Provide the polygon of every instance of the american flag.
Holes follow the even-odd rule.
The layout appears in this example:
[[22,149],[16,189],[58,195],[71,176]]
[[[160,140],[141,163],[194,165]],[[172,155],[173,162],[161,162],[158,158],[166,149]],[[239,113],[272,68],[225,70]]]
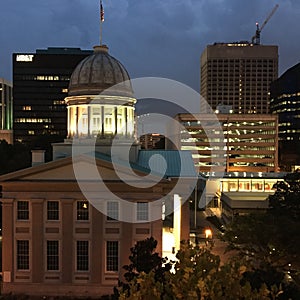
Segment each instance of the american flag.
[[102,1],[100,1],[100,14],[101,22],[104,22],[104,11],[102,3]]

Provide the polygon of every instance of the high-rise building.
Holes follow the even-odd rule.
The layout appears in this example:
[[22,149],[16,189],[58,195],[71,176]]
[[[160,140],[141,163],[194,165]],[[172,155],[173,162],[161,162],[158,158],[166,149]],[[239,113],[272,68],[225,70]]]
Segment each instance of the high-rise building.
[[300,141],[300,62],[298,64],[289,69],[279,78],[272,83],[270,89],[271,96],[270,105],[270,109],[272,113],[278,114],[279,118],[279,162],[282,168],[289,171],[293,165],[300,165],[300,155],[299,151]]
[[201,94],[206,100],[214,111],[219,104],[232,106],[234,113],[255,113],[262,114],[269,113],[269,84],[278,77],[278,46],[258,45],[243,41],[234,43],[217,43],[207,46],[201,56]]
[[79,48],[47,48],[49,49],[36,50],[36,53],[13,53],[13,83],[14,87],[13,94],[13,118],[14,140],[25,142],[33,141],[37,136],[44,135],[57,135],[63,139],[67,134],[67,111],[64,99],[67,95],[70,76],[78,63],[93,52],[89,50],[82,50]]
[[12,143],[12,108],[13,110],[12,104],[12,83],[2,78],[0,78],[0,139],[5,139],[8,143]]
[[[213,172],[218,172],[222,171],[231,172],[278,172],[278,116],[269,114],[216,114],[217,119],[213,119],[210,114],[186,114],[182,113],[175,116],[176,122],[172,123],[172,130],[174,130],[173,141],[178,149],[191,151],[197,171],[209,175]],[[180,129],[179,123],[184,126],[185,130]]]

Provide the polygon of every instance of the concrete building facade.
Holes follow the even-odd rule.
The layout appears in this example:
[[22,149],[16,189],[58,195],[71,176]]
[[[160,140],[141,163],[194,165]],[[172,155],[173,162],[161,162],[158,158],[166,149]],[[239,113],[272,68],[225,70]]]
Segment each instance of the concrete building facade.
[[269,113],[269,84],[278,77],[278,46],[257,45],[244,41],[233,43],[217,43],[207,46],[201,55],[201,88],[200,93],[212,108],[214,111],[219,104],[230,105],[232,106],[234,113],[238,113],[242,114],[251,113],[264,114]]
[[[214,115],[217,119],[212,118],[211,114],[178,114],[175,118],[176,121],[172,127],[174,134],[174,138],[180,150],[191,150],[195,165],[199,172],[206,174],[220,170],[226,172],[278,172],[278,117],[275,115],[247,114],[243,115],[239,114],[218,114]],[[184,126],[180,129],[178,125]]]

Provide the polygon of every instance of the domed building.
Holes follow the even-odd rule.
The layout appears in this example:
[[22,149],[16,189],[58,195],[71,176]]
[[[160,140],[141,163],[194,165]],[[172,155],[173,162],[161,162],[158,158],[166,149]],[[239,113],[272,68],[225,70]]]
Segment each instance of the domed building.
[[[189,196],[191,192],[190,178],[196,175],[191,154],[186,151],[171,151],[139,150],[139,144],[135,141],[134,118],[134,105],[137,101],[134,97],[128,73],[121,63],[109,55],[107,46],[96,46],[94,53],[79,63],[72,75],[66,100],[68,107],[68,135],[64,142],[53,145],[53,161],[46,163],[40,162],[32,167],[1,176],[3,220],[2,235],[2,271],[3,275],[2,294],[20,294],[33,296],[64,296],[98,298],[103,295],[110,295],[124,273],[123,266],[129,263],[130,248],[138,241],[152,236],[159,242],[156,251],[173,259],[175,253],[180,247],[180,240],[187,240],[189,236],[189,201],[183,202],[181,197]],[[165,159],[168,168],[161,173],[157,172],[151,173],[149,162],[155,154]],[[175,208],[173,219],[165,227],[163,218]],[[117,170],[113,162],[113,156],[119,157]],[[147,184],[145,188],[137,187],[137,181]],[[78,178],[77,169],[84,174],[83,178]],[[122,163],[128,160],[128,153],[131,165]],[[168,203],[163,202],[162,197],[166,197]],[[117,153],[110,152],[117,147]],[[180,177],[187,177],[178,183]],[[185,166],[181,165],[180,155]],[[78,150],[74,155],[74,147]],[[130,149],[130,153],[123,150]]]
[[70,80],[68,96],[65,100],[68,106],[68,138],[79,137],[84,137],[88,138],[92,137],[109,138],[116,135],[120,138],[134,138],[134,105],[137,101],[134,97],[130,80],[128,73],[122,64],[116,59],[108,54],[108,47],[104,45],[94,47],[94,53],[78,64],[73,73]]
[[73,72],[70,81],[68,91],[68,97],[64,98],[67,104],[68,118],[67,124],[68,132],[68,136],[63,143],[53,144],[53,160],[72,155],[72,145],[76,144],[77,153],[89,152],[91,145],[96,145],[96,151],[110,155],[111,147],[112,142],[117,143],[119,147],[119,156],[125,160],[123,146],[130,144],[132,145],[130,152],[131,160],[136,160],[139,147],[135,136],[134,113],[136,100],[133,95],[133,91],[129,75],[124,66],[115,58],[108,53],[108,48],[106,45],[94,46],[94,53],[83,60],[79,63]]

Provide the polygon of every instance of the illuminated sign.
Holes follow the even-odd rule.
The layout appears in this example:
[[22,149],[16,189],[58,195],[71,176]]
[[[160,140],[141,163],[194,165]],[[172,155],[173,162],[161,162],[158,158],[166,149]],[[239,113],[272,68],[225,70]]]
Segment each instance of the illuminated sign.
[[23,55],[17,55],[16,57],[16,61],[19,62],[32,62],[34,57],[34,55],[27,55],[21,54]]

